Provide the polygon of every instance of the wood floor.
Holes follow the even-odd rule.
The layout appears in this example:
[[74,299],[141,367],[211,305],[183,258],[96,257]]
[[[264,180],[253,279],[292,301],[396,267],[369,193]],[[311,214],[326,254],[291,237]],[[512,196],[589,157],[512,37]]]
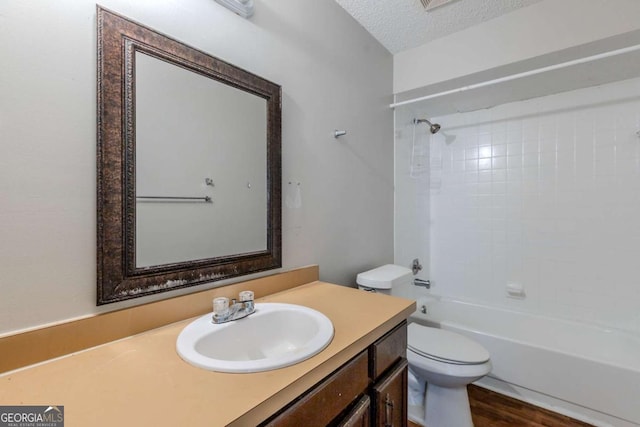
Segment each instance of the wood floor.
[[[591,425],[520,401],[470,384],[468,391],[473,421],[475,427],[559,427],[592,427]],[[409,427],[419,427],[418,425],[410,422]]]

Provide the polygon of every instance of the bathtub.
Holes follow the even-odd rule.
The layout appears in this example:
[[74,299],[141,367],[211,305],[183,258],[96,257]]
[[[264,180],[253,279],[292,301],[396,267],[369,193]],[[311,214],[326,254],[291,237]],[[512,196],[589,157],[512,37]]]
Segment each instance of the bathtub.
[[[475,384],[598,426],[632,427],[640,425],[640,336],[571,321],[496,308],[433,296],[418,299],[417,310],[411,317],[411,321],[460,333],[479,342],[490,352],[493,368],[491,374]],[[420,312],[424,305],[426,314]]]

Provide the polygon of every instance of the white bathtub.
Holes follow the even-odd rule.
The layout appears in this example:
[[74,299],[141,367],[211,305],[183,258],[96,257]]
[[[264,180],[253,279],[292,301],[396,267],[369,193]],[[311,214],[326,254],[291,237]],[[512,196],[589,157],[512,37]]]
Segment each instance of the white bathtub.
[[[487,378],[480,380],[477,384],[599,426],[612,426],[621,427],[640,426],[640,337],[619,331],[606,329],[566,320],[533,315],[437,297],[418,299],[418,309],[411,319],[416,322],[461,333],[481,343],[491,354],[493,369]],[[423,304],[427,309],[426,315],[419,312]]]

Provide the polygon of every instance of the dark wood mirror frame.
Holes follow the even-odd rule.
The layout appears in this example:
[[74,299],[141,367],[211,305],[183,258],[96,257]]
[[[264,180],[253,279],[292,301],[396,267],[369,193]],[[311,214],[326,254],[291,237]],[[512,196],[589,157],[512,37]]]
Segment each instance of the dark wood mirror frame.
[[[97,11],[98,60],[97,104],[97,304],[101,305],[281,267],[281,90],[280,86],[98,6]],[[136,267],[135,111],[135,51],[143,53],[263,98],[267,104],[267,238],[266,251],[247,253],[140,268]]]

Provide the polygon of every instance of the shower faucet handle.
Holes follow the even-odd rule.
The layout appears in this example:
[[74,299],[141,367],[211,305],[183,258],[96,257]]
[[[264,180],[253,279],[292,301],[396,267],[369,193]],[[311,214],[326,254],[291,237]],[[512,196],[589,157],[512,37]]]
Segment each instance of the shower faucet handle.
[[412,263],[411,267],[413,274],[413,275],[417,275],[419,271],[420,271],[424,268],[423,267],[420,263],[419,259],[417,258],[412,261]]

